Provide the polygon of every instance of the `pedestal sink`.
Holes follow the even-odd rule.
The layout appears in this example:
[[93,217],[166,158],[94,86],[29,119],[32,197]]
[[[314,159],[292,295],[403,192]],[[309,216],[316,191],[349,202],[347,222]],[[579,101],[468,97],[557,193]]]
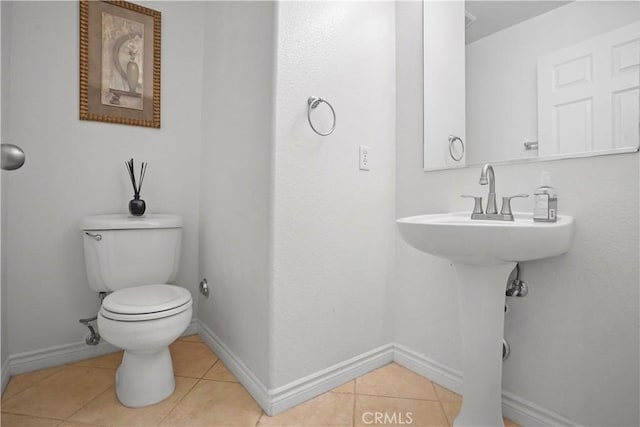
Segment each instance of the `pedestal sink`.
[[556,223],[535,223],[530,214],[514,213],[515,221],[471,220],[470,213],[448,213],[408,217],[397,220],[397,225],[404,240],[418,250],[452,261],[457,276],[462,344],[463,402],[460,412],[454,423],[454,427],[473,426],[504,426],[502,415],[502,342],[503,338],[505,291],[507,279],[517,262],[533,260],[561,255],[569,250],[574,235],[574,219],[569,216],[559,216]]

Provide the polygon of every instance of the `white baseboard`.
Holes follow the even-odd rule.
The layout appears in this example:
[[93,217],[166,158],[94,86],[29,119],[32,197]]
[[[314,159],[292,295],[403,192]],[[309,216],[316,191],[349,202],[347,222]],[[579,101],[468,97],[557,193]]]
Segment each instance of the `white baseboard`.
[[9,367],[9,361],[7,356],[7,359],[3,362],[1,368],[0,366],[1,375],[0,390],[0,394],[3,394],[10,378]]
[[271,402],[271,412],[264,410],[269,415],[277,414],[312,398],[329,391],[338,386],[361,376],[369,372],[392,362],[393,358],[393,344],[387,344],[307,376],[283,386],[270,390]]
[[[503,389],[502,398],[503,415],[524,427],[551,426],[555,427],[564,426],[580,426],[580,424],[519,397]],[[412,371],[424,376],[448,389],[460,394],[462,390],[462,376],[460,372],[442,365],[399,344],[394,344],[394,361]]]
[[211,348],[227,367],[236,377],[254,399],[266,412],[270,405],[270,398],[268,390],[265,386],[253,373],[203,322],[198,321],[198,333],[204,342]]
[[[8,380],[9,375],[14,375],[37,370],[70,363],[115,352],[121,349],[112,345],[103,340],[99,344],[95,346],[88,345],[83,341],[15,354],[8,357],[8,369],[2,368],[2,382],[4,390],[5,372]],[[195,318],[182,335],[189,335],[197,333],[197,326]]]
[[[202,322],[194,319],[182,335],[190,335],[198,332],[203,340],[221,359],[268,415],[275,415],[393,361],[459,394],[462,388],[462,377],[461,373],[428,358],[402,345],[390,343],[277,388],[268,389],[238,357]],[[11,375],[18,374],[74,362],[118,351],[117,347],[103,341],[98,346],[91,346],[79,342],[21,353],[9,356],[1,366],[1,389],[3,393]],[[503,414],[524,427],[535,426],[580,426],[576,422],[519,397],[507,391],[503,391]]]
[[393,346],[388,344],[335,365],[280,387],[268,389],[216,335],[203,323],[199,321],[198,328],[201,337],[222,360],[267,414],[272,416],[284,411],[312,398],[329,391],[338,386],[365,374],[370,371],[389,363],[393,360]]
[[9,371],[11,375],[19,374],[70,363],[114,352],[120,349],[102,340],[98,345],[92,346],[88,345],[83,341],[30,351],[9,356]]
[[428,358],[400,344],[394,344],[394,362],[414,372],[419,374],[444,387],[461,395],[462,387],[462,375],[460,371],[454,370]]

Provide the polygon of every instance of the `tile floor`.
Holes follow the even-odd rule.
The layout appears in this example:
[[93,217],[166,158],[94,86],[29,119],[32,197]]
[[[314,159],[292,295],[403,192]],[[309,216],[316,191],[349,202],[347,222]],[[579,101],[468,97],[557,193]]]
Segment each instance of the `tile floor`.
[[[385,366],[274,417],[267,416],[213,352],[195,335],[181,338],[170,346],[176,378],[176,390],[172,396],[159,404],[139,409],[131,409],[118,404],[114,389],[114,373],[121,360],[121,352],[12,377],[2,397],[1,406],[1,427],[23,426],[30,427],[145,426],[182,426],[186,427],[243,426],[314,426],[318,427],[339,426],[450,426],[460,407],[460,396],[394,363]],[[375,419],[377,413],[387,414],[388,418]],[[504,420],[507,427],[518,426],[508,420]]]

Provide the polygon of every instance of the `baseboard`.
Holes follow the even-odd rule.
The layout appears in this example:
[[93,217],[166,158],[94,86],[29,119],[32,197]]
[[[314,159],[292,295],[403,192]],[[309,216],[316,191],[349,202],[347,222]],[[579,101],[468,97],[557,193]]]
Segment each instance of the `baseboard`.
[[[88,345],[83,341],[20,353],[8,356],[8,369],[2,368],[2,383],[4,388],[6,374],[8,382],[9,376],[70,363],[119,351],[121,349],[102,340],[99,344],[95,346]],[[183,335],[189,335],[197,333],[197,321],[193,319]]]
[[212,330],[202,322],[198,320],[197,325],[198,333],[204,342],[211,348],[227,367],[236,377],[258,404],[267,412],[267,408],[270,408],[270,398],[269,393],[266,387],[240,359],[223,343]]
[[83,341],[73,343],[25,352],[9,356],[9,370],[11,375],[19,374],[70,363],[114,352],[120,350],[116,347],[103,341],[99,344],[95,346],[89,346]]
[[[424,376],[448,389],[460,394],[462,390],[462,376],[460,372],[449,368],[434,361],[402,345],[394,344],[394,361],[412,371]],[[543,426],[580,426],[580,424],[519,397],[503,389],[502,398],[503,415],[524,427]]]
[[444,387],[461,395],[462,387],[462,375],[460,371],[454,370],[422,355],[400,344],[394,344],[394,362],[414,372],[419,374]]
[[0,368],[1,374],[0,391],[0,395],[3,394],[10,378],[9,367],[9,360],[7,356],[7,359],[3,362],[1,367]]
[[271,400],[271,411],[264,410],[269,415],[277,414],[312,398],[329,391],[338,386],[361,376],[373,370],[383,366],[393,361],[393,344],[387,344],[307,376],[283,386],[270,390]]
[[203,323],[199,322],[198,327],[199,334],[203,340],[220,358],[268,415],[273,416],[312,398],[329,391],[334,388],[393,361],[393,346],[388,344],[322,370],[280,387],[268,389],[234,353]]
[[580,427],[582,425],[559,414],[555,413],[533,403],[519,397],[503,389],[502,399],[503,415],[525,427],[530,426],[571,426]]

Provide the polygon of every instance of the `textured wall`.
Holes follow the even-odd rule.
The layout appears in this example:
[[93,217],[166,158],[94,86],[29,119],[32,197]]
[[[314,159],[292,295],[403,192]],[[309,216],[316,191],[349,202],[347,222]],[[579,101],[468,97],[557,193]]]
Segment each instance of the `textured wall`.
[[[280,386],[387,343],[390,339],[390,321],[387,310],[387,286],[392,279],[395,99],[394,94],[394,3],[326,2],[281,2],[278,7],[275,161],[274,251],[274,285],[271,310],[273,334],[273,386]],[[320,96],[330,101],[337,112],[337,128],[331,136],[323,137],[314,134],[307,123],[306,102],[310,95]],[[358,147],[361,143],[371,147],[369,172],[358,171]],[[313,116],[322,123],[322,111]]]
[[20,144],[28,156],[23,169],[3,176],[6,191],[2,193],[8,227],[3,232],[6,277],[9,332],[9,349],[12,354],[82,341],[87,331],[76,320],[94,315],[98,308],[98,295],[89,289],[85,272],[81,234],[77,227],[81,217],[91,214],[125,212],[132,194],[123,163],[129,157],[150,162],[143,193],[149,212],[169,212],[182,215],[185,223],[181,269],[176,282],[195,292],[197,286],[199,157],[201,133],[201,107],[203,4],[195,2],[150,2],[145,4],[162,12],[162,130],[78,120],[78,2],[14,2],[10,9],[10,34],[3,24],[3,37],[11,41],[8,72],[2,76],[10,80],[8,92],[2,91],[3,102],[10,103],[10,114],[2,129],[3,141]]
[[198,316],[264,384],[268,385],[269,304],[270,280],[272,172],[273,87],[275,8],[272,2],[210,2],[206,8],[206,30],[204,48],[203,121],[203,140],[201,164],[200,267],[201,275],[208,278],[212,293],[209,299],[200,298]]
[[[505,335],[511,345],[511,358],[504,364],[503,385],[505,389],[527,400],[586,425],[639,425],[639,284],[639,168],[638,153],[612,156],[502,166],[496,167],[496,188],[499,195],[531,192],[537,187],[540,170],[550,171],[559,192],[559,211],[576,217],[576,237],[571,251],[564,256],[522,264],[523,277],[529,286],[529,297],[508,300],[510,311],[506,316]],[[484,193],[485,189],[477,184],[479,168],[426,173],[422,171],[422,62],[420,3],[397,3],[397,133],[396,216],[470,209],[467,200],[458,198],[460,194]],[[394,341],[456,370],[460,367],[459,328],[453,272],[447,262],[421,253],[398,240],[396,257],[398,281],[394,286]],[[513,200],[514,211],[530,211],[531,200]]]
[[[5,268],[6,262],[5,257],[6,251],[0,247],[0,366],[3,366],[9,355],[8,348],[8,335],[6,293],[6,279]],[[9,43],[6,37],[0,35],[0,76],[6,76]],[[3,1],[0,5],[0,34],[7,29],[9,22],[7,18],[8,14],[8,3]],[[8,104],[0,99],[0,141],[4,142],[2,130],[4,122],[8,117]],[[6,215],[6,203],[0,203],[0,225],[1,229],[0,236],[6,233],[5,219]],[[8,88],[8,81],[5,77],[0,79],[2,85],[0,90],[3,94]],[[4,192],[2,176],[0,176],[0,195]],[[2,243],[0,246],[4,246],[4,238],[2,238]]]

